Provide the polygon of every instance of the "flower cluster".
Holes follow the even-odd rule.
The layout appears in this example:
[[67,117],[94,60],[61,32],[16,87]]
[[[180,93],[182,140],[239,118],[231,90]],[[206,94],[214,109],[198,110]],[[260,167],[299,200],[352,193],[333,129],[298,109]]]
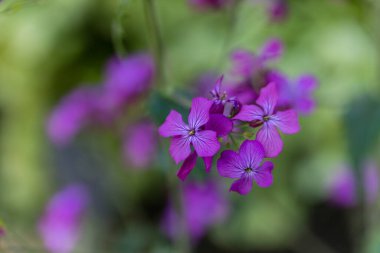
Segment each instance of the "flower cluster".
[[[246,194],[250,192],[254,180],[261,187],[267,187],[272,184],[273,178],[271,173],[274,167],[271,161],[262,161],[266,158],[273,158],[279,155],[284,147],[280,134],[295,134],[301,130],[297,112],[310,113],[314,107],[312,102],[312,92],[318,84],[313,76],[302,76],[294,85],[284,77],[276,79],[275,74],[279,72],[268,68],[269,62],[280,57],[283,49],[282,43],[276,39],[272,39],[265,44],[258,55],[242,50],[234,52],[232,56],[232,68],[227,79],[226,89],[222,88],[223,77],[218,79],[209,99],[202,97],[193,98],[187,123],[183,121],[182,115],[175,110],[171,111],[159,129],[160,136],[172,138],[169,151],[176,164],[183,162],[177,175],[181,180],[185,180],[196,164],[197,157],[203,158],[207,173],[211,169],[213,160],[222,151],[217,163],[217,170],[221,176],[236,179],[229,190],[242,194]],[[238,153],[232,150],[223,150],[236,143],[236,139],[240,139],[241,143]]]

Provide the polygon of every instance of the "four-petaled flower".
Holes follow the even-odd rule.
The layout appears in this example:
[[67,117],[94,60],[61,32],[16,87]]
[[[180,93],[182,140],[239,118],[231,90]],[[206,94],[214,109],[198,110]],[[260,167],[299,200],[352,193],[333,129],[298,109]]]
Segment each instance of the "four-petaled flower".
[[214,131],[204,129],[204,125],[209,121],[209,111],[213,103],[213,102],[203,98],[199,97],[193,99],[191,109],[188,118],[188,124],[183,122],[181,114],[174,110],[170,112],[165,121],[159,128],[159,133],[164,137],[172,137],[169,151],[172,157],[177,164],[189,157],[191,150],[191,145],[193,146],[197,155],[201,157],[212,157],[217,153],[220,147],[220,144],[217,138],[217,133]]
[[261,143],[255,140],[245,140],[242,144],[238,153],[231,150],[223,151],[220,158],[217,163],[217,167],[218,171],[221,176],[230,178],[237,179],[231,186],[230,191],[234,191],[243,195],[247,194],[251,191],[253,182],[254,181],[261,187],[268,187],[273,183],[273,178],[271,173],[274,167],[272,162],[268,161],[264,162],[261,166],[262,161],[265,156],[265,152]]
[[265,87],[261,89],[260,95],[256,102],[258,105],[244,105],[239,113],[234,118],[242,121],[251,122],[251,126],[255,127],[263,125],[262,127],[257,133],[256,139],[261,142],[265,149],[266,157],[276,157],[281,152],[283,145],[278,129],[287,134],[295,134],[301,129],[298,120],[298,116],[295,110],[292,109],[284,111],[279,111],[275,112],[278,96],[276,86],[274,83],[270,83]]

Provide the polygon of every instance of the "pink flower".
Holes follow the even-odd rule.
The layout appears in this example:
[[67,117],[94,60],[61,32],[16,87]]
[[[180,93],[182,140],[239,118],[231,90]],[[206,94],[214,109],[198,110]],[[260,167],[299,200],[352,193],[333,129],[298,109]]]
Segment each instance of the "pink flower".
[[80,223],[88,202],[88,195],[86,190],[82,186],[76,185],[70,185],[53,197],[47,206],[44,214],[39,223],[38,229],[46,248],[52,253],[68,253],[72,252],[79,237]]
[[254,181],[261,187],[269,187],[273,181],[273,177],[271,173],[274,167],[272,162],[268,161],[264,162],[261,166],[262,161],[265,156],[265,151],[260,142],[256,141],[246,140],[241,145],[238,153],[231,150],[223,151],[220,158],[217,162],[217,167],[218,171],[221,176],[230,178],[237,179],[231,186],[230,191],[234,191],[244,195],[250,192]]
[[159,129],[160,135],[164,137],[172,137],[170,149],[170,154],[177,164],[187,158],[191,152],[191,146],[193,146],[198,156],[203,157],[209,157],[215,155],[218,151],[220,147],[220,144],[217,139],[217,135],[216,131],[206,130],[202,128],[209,120],[209,111],[212,105],[212,101],[199,97],[194,99],[193,99],[190,113],[188,119],[188,125],[183,122],[181,114],[174,110],[171,111],[164,122]]
[[128,127],[126,132],[123,149],[126,163],[130,162],[134,167],[141,168],[146,168],[153,160],[157,150],[157,130],[153,123],[147,121],[143,121]]
[[170,201],[165,211],[162,222],[162,227],[165,232],[170,238],[175,239],[180,232],[179,228],[181,223],[180,219],[185,219],[185,225],[194,243],[201,238],[206,233],[208,228],[215,224],[223,221],[227,217],[229,210],[229,205],[224,195],[220,191],[217,185],[212,182],[207,182],[205,183],[191,183],[185,184],[182,194],[184,217],[179,217]]
[[239,113],[234,118],[242,121],[251,122],[251,126],[257,127],[258,126],[262,126],[260,130],[257,133],[256,139],[261,142],[265,149],[266,157],[276,157],[282,150],[283,144],[278,129],[287,134],[296,134],[300,129],[300,127],[297,114],[295,110],[275,111],[277,103],[278,97],[276,86],[274,83],[270,83],[265,87],[261,89],[260,95],[256,102],[258,105],[244,105]]

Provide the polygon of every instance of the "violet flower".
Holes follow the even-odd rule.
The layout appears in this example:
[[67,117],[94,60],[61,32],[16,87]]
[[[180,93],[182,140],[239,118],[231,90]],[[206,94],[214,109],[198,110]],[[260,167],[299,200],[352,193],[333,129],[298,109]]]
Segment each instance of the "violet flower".
[[[357,201],[357,192],[356,179],[354,175],[353,170],[349,165],[343,166],[334,173],[332,180],[329,187],[330,201],[334,204],[338,206],[345,207],[352,207],[356,205]],[[367,162],[364,166],[363,174],[363,179],[364,195],[366,202],[370,204],[375,202],[379,194],[380,184],[379,179],[380,181],[378,169],[375,163],[371,162]]]
[[274,22],[282,22],[287,18],[288,14],[288,1],[286,0],[270,0],[268,4],[268,8],[267,11],[271,21]]
[[205,183],[191,183],[185,184],[182,194],[183,200],[183,216],[179,217],[170,201],[164,213],[162,221],[162,227],[164,231],[170,238],[175,239],[181,233],[180,229],[181,219],[185,219],[185,224],[193,243],[197,242],[200,238],[204,236],[208,229],[214,225],[223,221],[227,217],[229,210],[228,202],[215,183],[211,182],[207,182]]
[[294,134],[298,132],[300,128],[296,111],[291,109],[284,111],[275,111],[278,97],[276,85],[274,83],[270,83],[265,87],[261,89],[260,95],[256,102],[258,105],[244,105],[239,113],[233,118],[243,121],[250,122],[252,127],[262,126],[260,130],[257,133],[256,139],[261,142],[265,149],[266,157],[276,157],[282,150],[283,144],[278,129],[287,134]]
[[260,142],[255,140],[246,140],[241,145],[238,153],[231,150],[223,151],[220,158],[217,162],[217,167],[218,171],[221,176],[230,178],[237,179],[231,186],[230,191],[234,191],[244,195],[248,194],[251,191],[254,180],[260,187],[268,187],[273,183],[272,171],[274,166],[272,162],[267,161],[261,164],[265,156],[265,152],[264,148]]
[[230,117],[236,115],[239,111],[241,107],[241,103],[240,102],[235,96],[229,97],[226,90],[222,90],[223,75],[217,81],[214,87],[210,92],[213,102],[214,102],[211,108],[210,112],[213,113],[218,114],[222,114],[228,117]]
[[279,93],[278,107],[285,108],[290,108],[294,109],[299,113],[303,115],[309,115],[314,112],[316,103],[313,97],[313,93],[318,86],[318,81],[313,75],[305,74],[300,76],[294,81],[292,81],[282,73],[278,71],[272,71],[267,74],[267,81],[276,83],[277,88]]
[[269,62],[279,59],[282,55],[283,51],[283,47],[282,42],[278,39],[270,39],[264,44],[257,56],[255,54],[246,50],[240,49],[233,52],[231,56],[232,64],[232,75],[239,76],[243,78],[250,78],[260,70],[264,69]]
[[66,144],[71,141],[74,136],[87,124],[92,120],[96,110],[97,110],[97,102],[99,98],[99,90],[95,87],[85,86],[77,89],[65,97],[63,99],[57,107],[55,108],[47,122],[47,132],[49,137],[55,144],[62,145]]
[[164,137],[172,137],[171,142],[170,150],[169,150],[172,157],[177,164],[187,158],[191,152],[191,146],[193,146],[198,156],[203,157],[209,157],[215,155],[218,151],[220,147],[220,144],[217,139],[217,135],[216,131],[206,130],[202,128],[209,120],[209,111],[212,105],[212,101],[199,97],[193,99],[190,113],[188,117],[188,125],[183,122],[181,114],[174,110],[171,111],[164,123],[160,126],[159,131],[160,135]]
[[107,66],[105,79],[104,82],[105,91],[104,96],[102,99],[102,103],[105,110],[112,111],[118,110],[127,103],[132,101],[139,95],[152,85],[155,73],[154,61],[150,55],[146,54],[136,54],[124,59],[115,58],[110,61]]
[[72,252],[79,238],[81,221],[88,202],[88,195],[86,190],[82,186],[76,185],[71,185],[55,195],[50,201],[47,206],[44,215],[39,222],[38,229],[47,250],[52,253],[68,253]]
[[123,148],[124,156],[126,163],[130,162],[134,167],[139,168],[146,168],[153,160],[155,156],[157,149],[157,130],[153,123],[147,121],[143,121],[128,127],[125,135]]

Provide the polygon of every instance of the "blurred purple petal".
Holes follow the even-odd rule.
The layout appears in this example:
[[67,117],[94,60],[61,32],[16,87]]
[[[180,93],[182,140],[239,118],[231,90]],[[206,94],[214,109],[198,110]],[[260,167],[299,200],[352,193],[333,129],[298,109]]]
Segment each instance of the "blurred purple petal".
[[263,62],[265,62],[269,60],[276,60],[280,58],[282,56],[283,52],[283,45],[280,39],[271,39],[266,42],[261,50],[260,56],[260,60]]
[[196,165],[197,155],[195,152],[192,152],[185,160],[177,173],[177,177],[184,181],[195,166]]
[[272,22],[281,22],[285,20],[287,18],[289,10],[288,9],[288,1],[286,0],[271,0],[269,1],[268,10],[268,14]]
[[240,49],[235,51],[234,51],[231,56],[232,66],[232,74],[235,75],[240,76],[244,78],[250,78],[256,70],[258,66],[257,65],[257,59],[255,55],[247,50]]
[[213,10],[211,9],[217,10],[222,8],[226,6],[230,1],[231,0],[188,0],[189,4],[194,7],[200,10]]
[[70,253],[74,248],[79,238],[80,226],[81,220],[88,203],[88,193],[82,186],[76,185],[70,185],[53,197],[47,206],[44,215],[39,222],[38,229],[46,248],[53,253]]
[[134,167],[145,168],[150,165],[153,160],[157,150],[157,130],[153,123],[147,121],[143,121],[131,126],[127,130],[126,135],[124,141],[124,145],[123,149],[125,160],[126,162],[130,161]]
[[202,158],[204,162],[205,168],[207,173],[209,173],[212,167],[213,157],[213,156],[209,157],[204,157]]

